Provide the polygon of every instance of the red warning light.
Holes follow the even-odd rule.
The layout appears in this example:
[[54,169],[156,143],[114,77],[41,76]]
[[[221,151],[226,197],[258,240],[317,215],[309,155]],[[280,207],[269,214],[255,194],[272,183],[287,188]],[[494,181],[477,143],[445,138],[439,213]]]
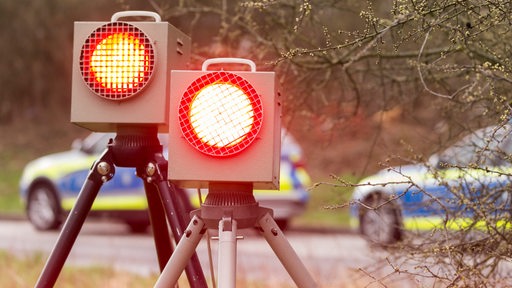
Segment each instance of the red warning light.
[[179,121],[182,133],[189,143],[199,151],[212,156],[227,156],[236,154],[245,149],[256,139],[262,124],[263,111],[260,97],[252,85],[242,77],[228,72],[220,71],[206,74],[198,78],[188,87],[180,101],[179,110]]
[[80,59],[80,69],[84,80],[88,87],[96,94],[104,98],[112,100],[122,100],[130,97],[138,93],[149,82],[155,66],[155,55],[153,46],[150,40],[141,30],[134,26],[123,22],[113,22],[104,25],[96,29],[87,39],[82,47]]

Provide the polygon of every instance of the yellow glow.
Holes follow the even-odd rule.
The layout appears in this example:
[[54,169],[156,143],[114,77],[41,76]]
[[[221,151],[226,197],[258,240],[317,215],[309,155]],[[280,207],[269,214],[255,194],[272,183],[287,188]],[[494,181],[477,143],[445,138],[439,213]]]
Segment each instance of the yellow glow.
[[241,89],[231,84],[224,83],[220,84],[212,84],[205,87],[197,93],[191,105],[190,114],[190,121],[195,134],[202,142],[214,147],[230,147],[242,141],[251,129],[254,122],[254,112],[250,100]]
[[143,44],[140,43],[139,39],[128,33],[117,33],[109,36],[101,41],[95,48],[91,56],[90,67],[95,76],[96,81],[103,87],[111,89],[115,92],[120,92],[135,88],[143,84],[145,73],[149,64],[149,58]]

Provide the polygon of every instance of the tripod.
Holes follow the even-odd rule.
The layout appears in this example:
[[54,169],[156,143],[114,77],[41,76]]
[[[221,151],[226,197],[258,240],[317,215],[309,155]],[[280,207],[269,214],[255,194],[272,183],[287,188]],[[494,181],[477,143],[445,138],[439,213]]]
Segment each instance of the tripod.
[[[41,288],[53,287],[72,248],[96,197],[103,183],[113,178],[115,173],[115,167],[136,167],[137,175],[144,180],[144,187],[148,204],[149,216],[155,244],[159,266],[161,271],[165,268],[166,264],[173,253],[173,247],[170,237],[171,231],[176,243],[181,238],[188,221],[187,213],[176,197],[170,194],[175,190],[167,180],[167,173],[168,161],[162,156],[163,149],[158,139],[156,127],[119,127],[115,139],[111,139],[106,149],[92,167],[82,188],[75,204],[63,226],[57,241],[46,263],[35,287]],[[185,265],[186,274],[191,287],[207,287],[205,278],[197,256],[194,252]]]
[[236,279],[236,245],[238,228],[248,228],[256,226],[264,237],[297,286],[303,288],[318,287],[291,246],[286,240],[282,232],[273,219],[271,209],[259,207],[253,195],[252,184],[238,183],[210,183],[208,194],[201,208],[193,212],[193,217],[185,231],[170,259],[161,274],[155,285],[156,288],[172,287],[178,280],[188,261],[192,257],[206,229],[218,229],[219,234],[218,265],[218,288],[230,288],[235,287]]

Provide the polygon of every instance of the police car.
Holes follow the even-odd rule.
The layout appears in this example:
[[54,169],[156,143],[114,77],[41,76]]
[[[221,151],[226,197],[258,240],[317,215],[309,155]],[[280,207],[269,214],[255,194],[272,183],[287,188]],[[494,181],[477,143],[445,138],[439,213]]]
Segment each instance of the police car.
[[[491,219],[504,222],[510,215],[512,168],[510,158],[512,151],[512,124],[488,127],[475,131],[440,153],[432,155],[427,162],[384,169],[373,175],[362,180],[352,192],[351,221],[354,227],[358,227],[361,234],[371,242],[382,244],[391,244],[401,239],[407,230],[425,230],[441,227],[451,229],[459,229],[473,225],[480,221],[480,225],[487,225],[483,222]],[[488,217],[479,220],[477,210],[488,212]]]
[[[39,230],[50,230],[59,228],[66,215],[72,208],[80,190],[87,177],[92,164],[106,148],[109,139],[116,135],[107,133],[93,133],[84,139],[75,141],[71,150],[42,157],[27,164],[22,174],[20,182],[20,195],[25,208],[28,218],[35,228]],[[310,184],[310,178],[304,166],[303,157],[301,149],[291,135],[283,130],[282,135],[281,167],[280,174],[280,191],[255,190],[254,195],[260,206],[274,209],[274,218],[281,228],[286,228],[289,220],[303,212],[309,199],[309,195],[306,189]],[[149,224],[147,209],[148,208],[142,180],[136,176],[134,168],[128,168],[116,167],[115,176],[109,181],[103,184],[93,204],[89,217],[101,217],[120,220],[129,225],[134,232],[145,231]],[[199,207],[199,199],[197,191],[177,189],[177,196],[187,200],[191,208]],[[160,141],[164,147],[165,156],[167,139],[166,135],[159,135]]]

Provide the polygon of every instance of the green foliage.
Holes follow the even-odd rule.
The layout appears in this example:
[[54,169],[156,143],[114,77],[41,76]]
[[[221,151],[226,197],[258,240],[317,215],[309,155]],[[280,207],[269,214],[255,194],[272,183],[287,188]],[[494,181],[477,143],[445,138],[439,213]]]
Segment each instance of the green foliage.
[[4,212],[20,214],[23,210],[20,201],[17,186],[18,188],[18,181],[20,177],[20,170],[14,170],[0,169],[1,172],[0,177],[0,211]]
[[[348,203],[350,200],[353,188],[349,186],[335,185],[331,185],[339,177],[335,177],[335,179],[328,179],[330,180],[315,183],[309,190],[310,194],[310,199],[308,203],[308,207],[305,213],[299,217],[293,220],[294,225],[304,227],[327,228],[350,228],[349,223],[349,205],[339,205],[342,203]],[[358,180],[352,175],[343,175],[342,178],[349,182],[355,182]]]

